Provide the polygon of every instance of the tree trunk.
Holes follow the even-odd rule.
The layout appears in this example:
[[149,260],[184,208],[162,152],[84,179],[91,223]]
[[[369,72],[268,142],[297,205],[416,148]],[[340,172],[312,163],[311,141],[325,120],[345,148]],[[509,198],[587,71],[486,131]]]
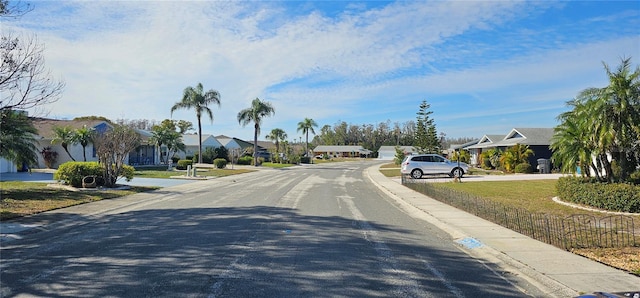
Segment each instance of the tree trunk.
[[258,167],[258,162],[257,145],[257,139],[258,135],[259,125],[256,123],[254,126],[254,162],[254,166]]

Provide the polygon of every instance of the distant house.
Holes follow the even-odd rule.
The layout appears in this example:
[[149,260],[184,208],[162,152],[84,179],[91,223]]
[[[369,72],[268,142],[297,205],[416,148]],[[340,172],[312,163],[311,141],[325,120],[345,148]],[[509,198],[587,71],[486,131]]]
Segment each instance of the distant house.
[[[140,135],[141,139],[141,144],[135,149],[129,153],[128,163],[133,166],[142,165],[155,165],[160,164],[160,159],[161,157],[156,145],[151,143],[150,140],[152,133],[149,131],[144,130],[136,129],[136,132]],[[161,149],[164,154],[166,154],[166,146],[163,144]],[[164,161],[164,155],[162,157]]]
[[[188,156],[192,157],[199,153],[199,138],[197,134],[182,134],[182,140],[185,145],[185,152],[178,152],[175,154],[181,158],[179,159],[184,159]],[[223,146],[214,136],[207,134],[202,134],[202,151],[204,152],[206,148],[217,148]]]
[[[396,146],[381,146],[378,151],[378,159],[383,160],[392,160],[395,158],[396,152]],[[411,154],[417,152],[414,146],[398,146],[404,153],[406,155]]]
[[[274,143],[270,141],[262,141],[258,140],[257,143],[258,151],[275,151],[275,143]],[[247,141],[247,143],[251,144],[252,148],[253,146],[253,141]]]
[[326,154],[330,157],[369,157],[371,154],[373,152],[360,146],[339,146],[341,145],[331,146],[321,145],[316,147],[312,150],[314,155],[322,155]]
[[[44,147],[49,147],[58,154],[56,162],[51,166],[56,168],[61,164],[72,160],[59,143],[54,145],[52,141],[55,137],[54,127],[68,127],[73,130],[81,128],[85,126],[92,128],[98,133],[105,132],[113,127],[108,121],[102,120],[60,120],[40,118],[32,118],[34,126],[38,132],[38,136],[36,136],[37,143],[36,146],[39,153]],[[93,144],[88,144],[83,155],[83,147],[79,144],[69,144],[68,147],[69,152],[76,161],[83,161],[83,157],[86,153],[87,161],[97,161],[97,156]],[[44,160],[41,154],[38,154],[38,168],[46,168]]]
[[481,165],[480,154],[492,148],[504,150],[517,144],[526,145],[535,153],[529,159],[529,163],[535,168],[537,165],[537,159],[551,159],[552,153],[550,146],[554,132],[554,128],[513,128],[510,132],[505,135],[486,135],[481,138],[477,144],[467,147],[471,154],[471,164],[475,166]]

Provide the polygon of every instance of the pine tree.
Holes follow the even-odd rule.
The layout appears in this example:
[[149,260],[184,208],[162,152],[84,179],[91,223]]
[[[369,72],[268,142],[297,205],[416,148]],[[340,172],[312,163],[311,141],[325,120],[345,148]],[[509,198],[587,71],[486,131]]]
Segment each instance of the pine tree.
[[414,146],[419,153],[439,153],[440,145],[434,120],[429,117],[434,112],[429,111],[430,105],[424,100],[423,100],[417,113],[416,130],[415,135]]

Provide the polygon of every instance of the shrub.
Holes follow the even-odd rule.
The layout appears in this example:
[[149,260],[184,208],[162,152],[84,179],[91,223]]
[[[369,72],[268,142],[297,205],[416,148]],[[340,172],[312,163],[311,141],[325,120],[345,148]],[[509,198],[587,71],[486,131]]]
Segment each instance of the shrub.
[[[95,175],[101,177],[104,182],[104,169],[99,163],[95,162],[67,162],[60,165],[57,171],[55,172],[54,177],[55,180],[62,181],[66,184],[75,187],[82,187],[82,181],[83,177]],[[133,166],[132,171],[131,176],[133,176]]]
[[640,213],[640,186],[622,183],[606,183],[598,182],[593,179],[576,177],[561,177],[556,186],[558,195],[562,200],[575,203],[582,204],[606,210],[636,213]]
[[310,164],[311,162],[311,158],[307,156],[304,156],[300,158],[300,163],[306,164]]
[[174,164],[178,162],[180,159],[178,156],[173,156],[171,159]]
[[516,173],[532,173],[533,171],[531,165],[528,163],[521,163],[515,166],[514,171]]
[[213,161],[213,162],[216,167],[216,168],[221,169],[225,168],[227,164],[227,160],[223,158],[218,158]]
[[490,158],[486,157],[482,159],[484,160],[483,161],[482,168],[487,169],[492,169],[492,166]]
[[176,167],[176,169],[181,170],[186,170],[188,166],[193,165],[193,161],[192,160],[188,160],[184,159],[186,160],[178,160]]
[[638,185],[640,185],[640,170],[638,170],[630,174],[629,181],[631,183]]
[[125,178],[126,181],[129,181],[134,178],[133,177],[135,172],[135,168],[133,166],[127,165],[123,165],[121,169],[120,174],[119,176]]
[[242,156],[244,157],[240,157],[237,162],[238,165],[251,165],[253,161],[253,158],[250,156]]

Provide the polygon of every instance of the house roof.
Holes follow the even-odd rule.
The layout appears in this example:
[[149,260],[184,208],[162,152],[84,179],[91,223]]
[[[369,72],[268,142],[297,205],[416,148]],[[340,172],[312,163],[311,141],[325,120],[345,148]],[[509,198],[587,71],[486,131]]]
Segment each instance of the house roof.
[[554,132],[554,128],[513,128],[504,138],[493,146],[512,146],[518,144],[534,146],[537,145],[550,145]]
[[[260,150],[261,149],[266,150],[275,149],[275,145],[273,142],[267,141],[262,141],[258,140],[257,143],[257,144]],[[253,146],[253,141],[245,141],[250,144]]]
[[504,139],[505,135],[485,135],[474,145],[468,146],[467,149],[478,149],[495,147],[496,145],[495,144],[500,141]]
[[450,146],[450,150],[466,149],[478,143],[480,141],[476,140],[475,140],[462,144],[451,144]]
[[40,118],[31,118],[34,126],[38,132],[38,135],[43,139],[51,140],[55,138],[54,127],[68,127],[75,130],[81,128],[86,125],[88,127],[94,128],[98,128],[104,125],[108,127],[113,127],[108,121],[102,120],[63,120]]
[[[182,136],[182,140],[186,147],[187,146],[199,146],[199,138],[197,134],[183,134]],[[222,146],[220,142],[210,134],[203,134],[202,137],[202,144],[210,143],[211,144],[218,147]]]

